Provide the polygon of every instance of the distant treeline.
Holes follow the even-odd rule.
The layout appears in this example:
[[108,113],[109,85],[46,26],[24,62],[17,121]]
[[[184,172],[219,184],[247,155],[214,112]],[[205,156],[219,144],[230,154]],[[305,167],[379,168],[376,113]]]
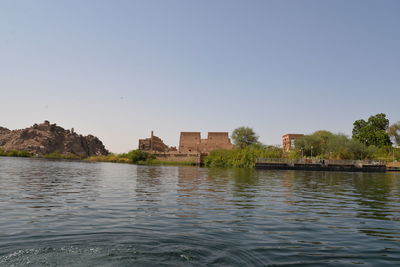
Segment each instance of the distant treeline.
[[[355,160],[364,159],[372,159],[381,160],[389,162],[395,160],[400,160],[400,148],[386,147],[379,148],[374,146],[366,146],[356,141],[349,139],[345,136],[341,135],[337,135],[324,131],[324,141],[315,137],[317,136],[321,137],[322,130],[314,134],[306,136],[296,141],[299,145],[303,144],[305,148],[301,149],[297,148],[287,153],[283,152],[282,148],[273,146],[263,146],[259,144],[248,146],[244,148],[237,148],[233,150],[216,150],[211,152],[204,160],[204,166],[209,167],[236,168],[246,168],[253,167],[257,158],[278,158],[293,159],[310,158],[312,153],[312,158],[335,159],[351,159]],[[325,138],[328,134],[329,138]]]
[[314,156],[312,157],[331,159],[351,159],[355,160],[362,159],[376,159],[389,161],[394,159],[392,157],[398,158],[399,149],[388,145],[376,146],[378,145],[367,145],[355,139],[351,139],[342,134],[334,134],[328,131],[318,131],[314,133],[295,140],[295,149],[289,153],[288,157],[298,158],[302,156],[309,157]]
[[253,167],[256,158],[277,158],[298,159],[307,157],[344,160],[356,160],[373,159],[387,161],[387,162],[400,160],[400,148],[391,146],[395,144],[400,147],[400,122],[394,124],[390,126],[385,114],[381,113],[370,117],[367,121],[363,120],[358,120],[354,122],[353,126],[352,139],[343,134],[335,134],[325,130],[318,131],[295,140],[295,147],[290,151],[285,153],[282,148],[275,146],[266,146],[259,143],[258,137],[252,129],[248,127],[239,127],[233,131],[232,138],[236,146],[235,150],[220,150],[212,151],[204,160],[204,165],[208,167]]

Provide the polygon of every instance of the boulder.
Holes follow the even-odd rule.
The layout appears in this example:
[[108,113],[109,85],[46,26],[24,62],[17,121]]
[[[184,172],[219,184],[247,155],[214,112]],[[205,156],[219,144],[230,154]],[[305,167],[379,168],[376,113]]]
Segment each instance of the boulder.
[[102,142],[96,137],[92,135],[84,136],[78,134],[73,131],[68,130],[46,121],[41,124],[35,124],[31,127],[25,129],[15,130],[10,130],[6,128],[0,127],[0,148],[6,151],[15,150],[25,150],[37,155],[44,155],[52,153],[57,153],[67,155],[75,155],[81,157],[86,157],[98,155],[106,155],[109,153],[105,148]]

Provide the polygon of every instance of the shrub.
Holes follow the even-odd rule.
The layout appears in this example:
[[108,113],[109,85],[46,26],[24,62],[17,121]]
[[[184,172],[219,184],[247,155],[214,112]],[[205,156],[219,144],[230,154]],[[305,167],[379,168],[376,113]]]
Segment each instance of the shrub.
[[146,162],[155,159],[155,158],[152,154],[139,150],[133,150],[127,153],[118,154],[114,154],[110,153],[109,155],[105,156],[92,156],[87,158],[86,160],[93,162],[107,162],[128,163],[132,163],[136,164]]
[[210,152],[208,156],[204,160],[204,166],[209,167],[215,167],[222,168],[231,167],[248,168],[253,167],[256,159],[259,158],[283,158],[283,153],[282,149],[277,147],[271,146],[265,146],[257,144],[255,145],[251,145],[241,149],[239,148],[232,150],[215,150]]
[[29,152],[24,150],[17,150],[5,151],[2,149],[0,149],[0,156],[15,157],[30,157],[34,156]]

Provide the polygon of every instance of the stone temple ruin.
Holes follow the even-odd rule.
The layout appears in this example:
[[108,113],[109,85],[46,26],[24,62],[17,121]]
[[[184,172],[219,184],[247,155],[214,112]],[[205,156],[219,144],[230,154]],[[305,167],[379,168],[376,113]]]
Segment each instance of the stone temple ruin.
[[234,147],[229,138],[228,132],[209,132],[207,139],[201,139],[201,135],[200,132],[181,132],[180,136],[179,153],[191,153],[195,152],[202,153],[208,153],[213,150],[220,149],[233,149]]
[[139,139],[139,150],[146,151],[155,155],[157,159],[168,161],[190,161],[201,162],[201,158],[208,154],[210,152],[217,149],[233,149],[234,145],[230,141],[228,132],[209,132],[207,139],[201,139],[201,132],[181,132],[180,135],[179,148],[167,146],[162,140],[162,139],[154,135],[152,130],[150,138]]
[[139,147],[138,145],[139,150],[141,150],[151,152],[168,152],[177,151],[176,147],[170,147],[165,144],[162,139],[154,135],[153,131],[151,131],[151,135],[150,138],[140,139],[139,140]]

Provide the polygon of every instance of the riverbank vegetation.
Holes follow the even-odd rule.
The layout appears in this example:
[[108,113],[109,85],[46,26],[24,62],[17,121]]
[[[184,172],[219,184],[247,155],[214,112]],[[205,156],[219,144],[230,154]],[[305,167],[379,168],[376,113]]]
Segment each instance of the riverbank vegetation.
[[225,150],[221,149],[212,151],[203,159],[203,165],[207,167],[226,168],[234,167],[235,168],[248,168],[253,167],[256,159],[259,158],[283,158],[283,151],[281,148],[274,146],[265,146],[258,141],[258,137],[252,128],[248,127],[239,127],[232,132],[232,139],[236,149],[230,150]]
[[232,138],[236,147],[234,150],[217,150],[210,152],[208,156],[204,159],[204,166],[211,167],[252,167],[257,158],[291,159],[312,158],[343,160],[380,160],[388,162],[392,162],[400,160],[400,148],[393,147],[391,143],[396,143],[400,146],[400,122],[394,124],[390,126],[385,114],[380,113],[369,117],[367,121],[361,119],[354,122],[352,134],[351,138],[343,134],[337,134],[324,130],[317,131],[313,133],[299,138],[295,140],[294,147],[290,152],[283,152],[282,148],[275,146],[265,146],[259,143],[258,137],[252,129],[248,127],[239,127],[233,131]]
[[182,166],[193,166],[197,164],[193,161],[165,161],[156,159],[154,155],[140,150],[133,150],[127,153],[116,154],[112,153],[108,155],[97,156],[93,156],[85,158],[80,157],[76,155],[71,154],[49,153],[51,154],[41,155],[37,156],[27,151],[17,151],[19,150],[5,151],[0,148],[0,156],[11,157],[30,157],[50,159],[63,160],[83,160],[91,162],[104,162],[121,163],[125,163],[141,165],[159,165]]
[[4,151],[4,150],[0,148],[0,156],[11,157],[30,157],[34,156],[29,152],[24,150],[18,150]]
[[357,160],[361,160],[368,159],[372,160],[394,161],[400,159],[400,149],[391,145],[394,143],[400,144],[399,132],[400,126],[399,122],[389,127],[389,121],[384,113],[380,113],[369,117],[367,121],[362,119],[356,120],[353,124],[352,137],[350,138],[343,134],[335,134],[324,130],[315,132],[312,134],[303,136],[295,141],[295,149],[291,152],[298,158],[303,156],[330,159]]
[[349,160],[373,160],[371,159],[389,161],[400,158],[400,149],[385,145],[380,146],[370,145],[369,146],[354,139],[351,139],[342,134],[334,134],[328,131],[318,131],[312,134],[303,136],[295,141],[295,149],[289,153],[288,158],[294,158],[311,157],[328,159]]
[[258,144],[232,150],[215,150],[209,153],[204,160],[204,166],[208,167],[231,168],[248,168],[253,166],[257,158],[290,159],[313,158],[344,160],[380,160],[388,162],[400,160],[400,148],[396,148],[389,146],[380,147],[372,146],[367,146],[349,138],[342,134],[334,134],[327,131],[318,131],[312,134],[304,136],[296,141],[296,148],[289,152],[284,153],[282,148],[274,146],[266,146]]
[[4,151],[4,150],[0,148],[0,156],[11,157],[33,157],[37,158],[56,159],[79,160],[84,158],[71,154],[67,154],[53,153],[42,155],[35,155],[30,152],[23,150],[18,150]]
[[159,160],[153,155],[144,151],[138,150],[133,150],[127,153],[117,154],[110,154],[106,156],[92,156],[84,159],[91,162],[104,162],[123,163],[127,163],[141,165],[159,165],[182,166],[194,166],[196,162],[192,161],[167,161]]
[[241,148],[237,148],[233,150],[215,150],[210,152],[208,156],[205,157],[204,162],[204,166],[209,167],[214,167],[225,168],[229,167],[242,168],[248,168],[253,166],[257,158],[283,158],[284,154],[281,148],[274,146],[266,146],[259,144],[253,144]]
[[94,162],[106,162],[123,163],[142,164],[146,162],[150,162],[151,160],[155,160],[155,158],[152,154],[139,150],[133,150],[127,153],[117,154],[112,153],[108,155],[98,156],[93,156],[86,158],[87,161]]
[[0,148],[0,156],[9,157],[33,157],[37,158],[56,159],[62,159],[75,160],[79,160],[83,158],[78,156],[77,155],[69,154],[52,153],[43,155],[35,155],[27,151],[23,150],[18,150],[4,151],[4,150]]

